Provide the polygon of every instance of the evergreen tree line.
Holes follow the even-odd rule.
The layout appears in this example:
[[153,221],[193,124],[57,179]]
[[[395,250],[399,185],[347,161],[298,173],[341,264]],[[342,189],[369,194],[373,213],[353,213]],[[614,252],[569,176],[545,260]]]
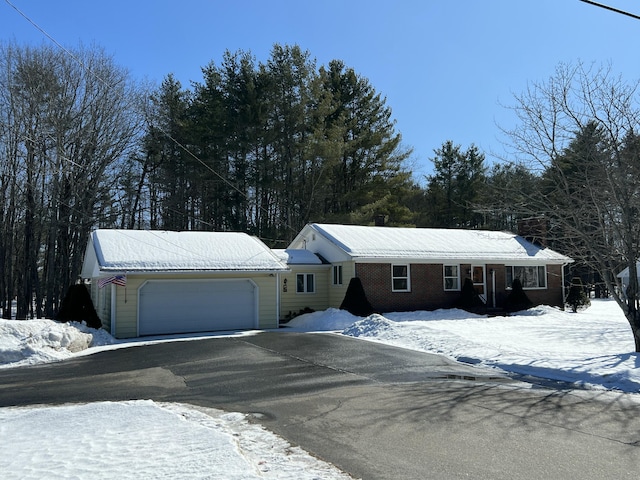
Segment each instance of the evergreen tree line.
[[259,64],[249,52],[225,52],[220,66],[213,63],[203,68],[203,81],[186,90],[171,74],[166,77],[161,86],[152,93],[145,109],[146,132],[135,155],[127,158],[117,193],[118,201],[109,224],[125,228],[229,230],[250,232],[274,247],[285,245],[310,221],[373,224],[375,217],[383,217],[387,225],[424,227],[516,229],[518,216],[509,212],[496,214],[493,204],[497,193],[487,191],[495,185],[527,181],[533,176],[519,168],[503,167],[487,168],[484,154],[473,144],[466,149],[450,140],[434,151],[432,176],[415,179],[411,170],[412,148],[403,145],[385,100],[368,81],[338,59],[318,68],[309,53],[297,47],[275,45],[267,62]]
[[121,227],[179,230],[234,230],[245,231],[282,246],[294,237],[302,226],[311,220],[350,222],[369,215],[374,203],[385,198],[388,204],[396,189],[410,189],[413,181],[405,163],[411,152],[401,146],[401,136],[395,129],[390,109],[368,81],[337,60],[318,68],[308,53],[297,47],[275,45],[267,62],[259,64],[249,52],[226,52],[220,65],[210,64],[203,69],[203,80],[187,90],[170,74],[152,95],[146,113],[147,129],[137,154],[129,159],[118,194],[124,207],[114,213]]

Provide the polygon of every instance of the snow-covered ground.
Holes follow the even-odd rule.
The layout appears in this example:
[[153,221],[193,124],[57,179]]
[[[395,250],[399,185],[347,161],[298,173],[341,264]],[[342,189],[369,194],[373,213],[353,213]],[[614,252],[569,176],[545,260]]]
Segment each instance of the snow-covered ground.
[[258,425],[250,424],[242,414],[209,409],[204,410],[181,404],[164,404],[144,400],[124,402],[98,402],[93,404],[0,409],[0,437],[2,441],[0,452],[0,471],[3,479],[148,479],[153,478],[176,479],[219,479],[224,480],[267,479],[314,480],[319,478],[333,480],[352,478],[331,465],[319,460]]
[[[221,478],[336,479],[349,477],[261,427],[248,422],[244,415],[175,404],[161,404],[149,400],[114,403],[104,402],[84,405],[42,406],[0,409],[0,437],[4,446],[0,450],[0,469],[3,478]],[[581,387],[622,391],[640,399],[640,362],[627,321],[614,300],[593,300],[589,309],[576,313],[565,312],[549,307],[539,307],[507,317],[478,316],[459,310],[386,314],[360,318],[335,309],[299,316],[289,323],[287,331],[328,331],[416,350],[442,354],[460,361],[510,372],[569,382]],[[105,332],[93,330],[78,324],[61,324],[48,320],[12,321],[0,320],[0,367],[7,368],[62,360],[103,350],[155,342],[196,339],[204,335],[124,341],[114,339]]]

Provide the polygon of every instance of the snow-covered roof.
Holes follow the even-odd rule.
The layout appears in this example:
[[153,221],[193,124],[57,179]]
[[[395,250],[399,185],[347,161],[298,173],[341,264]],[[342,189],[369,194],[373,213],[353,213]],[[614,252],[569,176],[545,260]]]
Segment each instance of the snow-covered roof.
[[570,258],[548,248],[542,248],[513,233],[492,231],[452,229],[411,228],[379,227],[325,224],[308,224],[291,246],[302,244],[309,245],[309,233],[319,234],[353,259],[403,259],[441,261],[454,260],[462,261],[509,262],[539,262],[561,264],[572,262]]
[[[100,229],[92,233],[90,247],[93,246],[98,269],[102,271],[240,271],[280,271],[287,270],[286,265],[277,258],[268,247],[257,238],[240,232],[162,231],[139,230]],[[89,251],[84,261],[88,263]]]
[[283,262],[289,265],[311,265],[322,264],[321,259],[311,251],[302,249],[273,249],[274,254]]
[[[626,268],[617,274],[617,277],[622,279],[624,283],[629,281],[629,267],[626,267]],[[638,278],[640,279],[640,262],[636,262],[636,269]]]

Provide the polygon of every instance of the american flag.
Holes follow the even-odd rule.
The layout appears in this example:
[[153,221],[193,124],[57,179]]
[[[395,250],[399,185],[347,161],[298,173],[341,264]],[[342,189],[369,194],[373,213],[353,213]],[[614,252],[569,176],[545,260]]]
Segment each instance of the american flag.
[[112,283],[116,285],[122,286],[126,286],[126,275],[113,275],[115,276],[104,277],[98,280],[98,287],[103,288],[107,285]]

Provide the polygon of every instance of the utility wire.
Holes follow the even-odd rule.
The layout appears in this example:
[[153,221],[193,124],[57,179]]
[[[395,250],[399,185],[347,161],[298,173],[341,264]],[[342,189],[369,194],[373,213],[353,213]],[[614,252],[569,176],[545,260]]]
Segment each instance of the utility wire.
[[53,37],[49,34],[16,6],[9,0],[4,1],[17,12],[21,16],[59,48],[68,55],[75,61],[85,70],[95,77],[102,83],[106,85],[108,83],[98,75],[93,72],[85,65],[83,61],[62,45]]
[[588,4],[592,5],[611,11],[624,15],[628,16],[635,19],[640,20],[640,16],[620,9],[616,8],[590,0],[579,0],[581,1]]

